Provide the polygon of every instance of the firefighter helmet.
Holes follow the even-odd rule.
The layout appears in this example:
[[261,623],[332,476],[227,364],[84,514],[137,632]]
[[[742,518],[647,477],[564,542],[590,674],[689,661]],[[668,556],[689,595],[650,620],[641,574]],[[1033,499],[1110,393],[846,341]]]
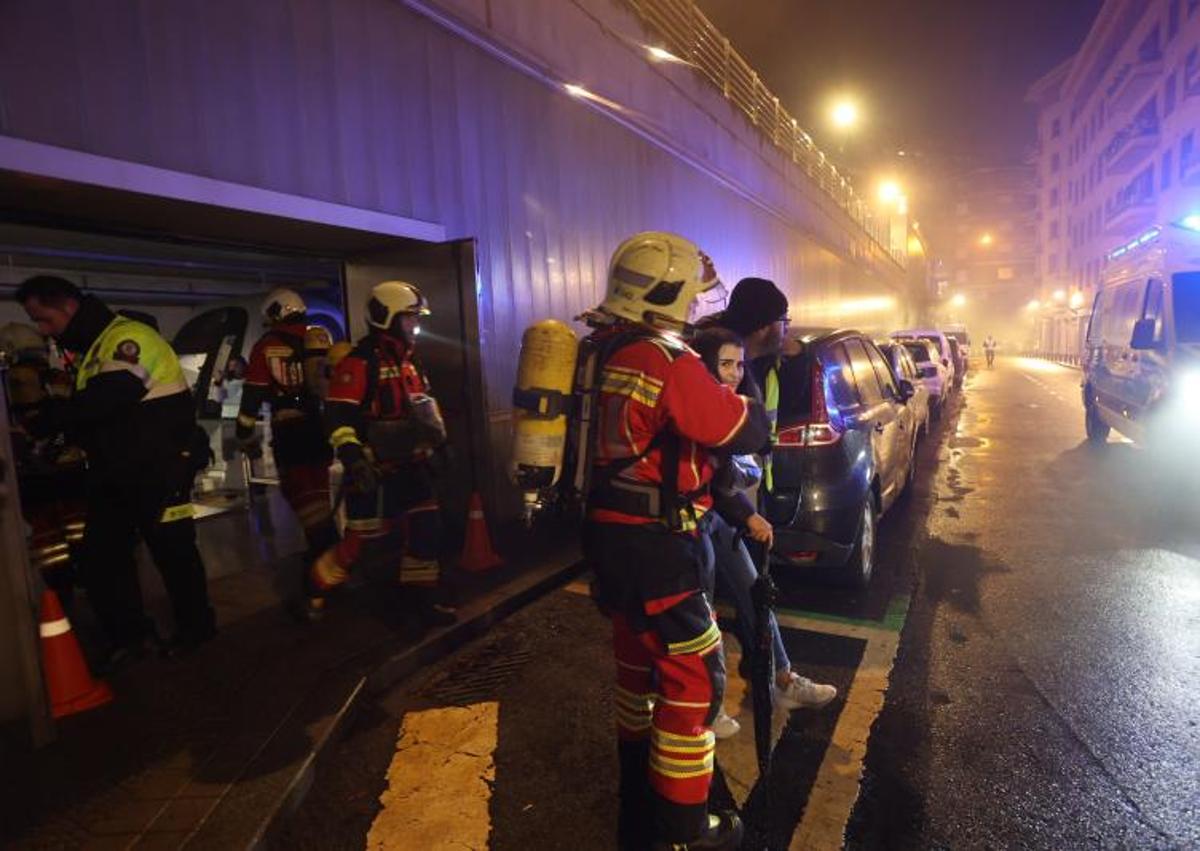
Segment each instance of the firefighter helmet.
[[291,317],[304,314],[307,309],[304,301],[295,291],[285,288],[277,288],[268,294],[262,305],[262,315],[265,322],[269,324],[273,324],[284,321]]
[[385,281],[373,287],[367,307],[367,324],[382,330],[388,330],[397,316],[406,315],[425,316],[431,313],[428,303],[421,291],[414,285],[401,281]]
[[672,233],[651,231],[637,234],[624,241],[613,254],[608,273],[608,292],[600,308],[618,317],[638,322],[661,320],[682,324],[688,321],[691,304],[698,295],[720,284],[710,259],[691,241]]
[[0,328],[0,349],[12,364],[34,360],[47,361],[49,353],[46,340],[36,328],[25,323],[10,322]]

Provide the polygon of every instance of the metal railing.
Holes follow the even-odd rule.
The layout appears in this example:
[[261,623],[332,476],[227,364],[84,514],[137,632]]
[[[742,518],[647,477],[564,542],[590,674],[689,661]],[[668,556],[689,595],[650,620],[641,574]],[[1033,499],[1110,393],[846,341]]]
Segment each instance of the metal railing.
[[778,148],[788,154],[796,165],[891,257],[902,266],[907,262],[904,252],[891,250],[887,219],[872,215],[868,206],[833,164],[763,83],[748,62],[733,49],[729,41],[690,0],[625,0],[626,4],[663,40],[663,48],[689,63],[706,77]]

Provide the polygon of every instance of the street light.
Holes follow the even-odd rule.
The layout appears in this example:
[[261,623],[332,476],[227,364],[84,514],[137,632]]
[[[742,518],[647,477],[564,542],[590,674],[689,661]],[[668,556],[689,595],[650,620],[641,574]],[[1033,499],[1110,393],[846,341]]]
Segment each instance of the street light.
[[1026,309],[1030,311],[1036,311],[1040,309],[1042,305],[1041,301],[1038,299],[1033,299],[1026,304]]
[[900,186],[896,181],[889,179],[885,179],[879,184],[878,193],[879,201],[885,205],[900,204],[904,197],[903,192]]
[[1052,296],[1054,301],[1059,303],[1063,303],[1067,300],[1067,296],[1065,290],[1059,289],[1053,292]]
[[984,232],[979,238],[979,245],[986,248],[994,244],[994,238],[990,232]]
[[953,296],[951,302],[954,307],[960,308],[966,305],[967,299],[965,295],[960,293]]
[[1084,294],[1080,291],[1077,290],[1072,292],[1069,299],[1069,307],[1074,311],[1076,311],[1083,307],[1085,299]]
[[844,131],[852,129],[858,124],[860,117],[859,109],[856,103],[848,98],[841,98],[833,104],[830,114],[833,125],[838,129]]

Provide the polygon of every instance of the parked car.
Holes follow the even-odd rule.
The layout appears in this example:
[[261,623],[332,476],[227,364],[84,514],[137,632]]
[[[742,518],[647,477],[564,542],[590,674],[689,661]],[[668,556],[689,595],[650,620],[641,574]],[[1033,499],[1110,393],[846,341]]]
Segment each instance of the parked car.
[[972,353],[973,352],[970,335],[964,324],[952,324],[943,327],[943,332],[949,338],[957,340],[962,355],[963,365],[962,373],[965,375],[969,370]]
[[932,342],[925,340],[904,340],[899,342],[907,350],[916,367],[921,384],[925,387],[929,397],[928,405],[931,417],[935,419],[940,416],[944,394],[948,389],[947,379],[948,370],[940,361],[936,347]]
[[1094,302],[1084,345],[1082,388],[1087,438],[1094,443],[1104,443],[1112,428],[1136,442],[1155,442],[1159,436],[1169,443],[1174,435],[1195,436],[1200,422],[1200,271],[1142,275],[1118,281],[1100,290]]
[[914,391],[906,406],[908,413],[912,418],[913,446],[914,455],[918,440],[928,433],[930,418],[930,394],[922,379],[920,372],[906,346],[898,342],[885,341],[877,345],[892,367],[894,377],[898,380],[905,380],[913,385]]
[[865,335],[853,330],[805,329],[794,332],[801,353],[784,359],[780,369],[779,437],[773,456],[774,490],[764,497],[766,515],[775,528],[773,560],[784,567],[815,566],[838,571],[843,578],[862,587],[869,582],[874,566],[877,522],[901,494],[912,473],[911,445],[913,428],[906,406],[916,390],[908,380],[896,378],[880,350]]
[[892,332],[890,338],[898,340],[925,340],[933,343],[936,348],[939,362],[946,370],[943,399],[948,398],[952,389],[957,385],[957,365],[954,360],[950,345],[949,340],[942,331],[935,329],[911,329]]

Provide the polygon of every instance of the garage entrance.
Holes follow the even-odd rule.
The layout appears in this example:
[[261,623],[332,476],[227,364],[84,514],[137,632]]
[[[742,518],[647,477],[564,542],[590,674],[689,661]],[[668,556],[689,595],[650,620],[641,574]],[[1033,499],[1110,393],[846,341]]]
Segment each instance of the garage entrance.
[[[450,540],[462,525],[470,492],[481,486],[482,390],[478,356],[474,250],[472,242],[439,243],[319,222],[0,170],[0,324],[28,321],[11,296],[20,282],[35,274],[60,274],[117,309],[154,324],[176,348],[196,398],[199,420],[209,434],[214,463],[196,480],[198,539],[211,582],[255,570],[290,592],[304,544],[300,527],[273,485],[252,487],[249,478],[272,479],[272,470],[247,471],[232,439],[240,387],[228,368],[238,356],[246,357],[261,332],[260,303],[271,289],[284,286],[297,290],[308,304],[312,318],[329,329],[335,340],[356,339],[365,332],[362,313],[368,291],[378,281],[398,278],[417,284],[429,298],[435,313],[423,324],[420,355],[444,409],[455,461],[443,498]],[[6,552],[4,583],[16,602],[30,587],[26,554]],[[164,620],[168,609],[157,572],[146,563],[141,570],[148,610]],[[0,682],[36,692],[27,660],[0,658]],[[3,506],[4,523],[9,530],[25,528],[14,500]],[[217,612],[222,624],[257,613],[252,607]],[[14,706],[1,706],[4,720],[23,713]],[[0,449],[9,460],[13,449],[6,438]],[[21,535],[6,535],[7,551]]]

